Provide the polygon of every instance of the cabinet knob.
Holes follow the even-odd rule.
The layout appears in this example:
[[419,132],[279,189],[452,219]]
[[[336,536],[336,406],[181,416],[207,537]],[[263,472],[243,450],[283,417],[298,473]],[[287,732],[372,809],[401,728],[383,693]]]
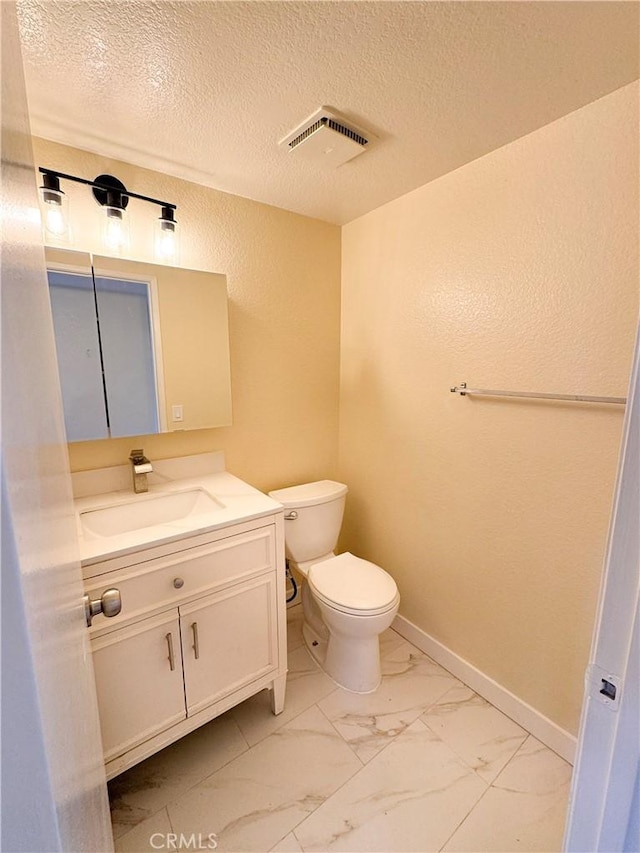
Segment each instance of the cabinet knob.
[[174,588],[179,589],[183,587],[184,585],[184,581],[181,577],[177,577],[173,580],[173,584]]

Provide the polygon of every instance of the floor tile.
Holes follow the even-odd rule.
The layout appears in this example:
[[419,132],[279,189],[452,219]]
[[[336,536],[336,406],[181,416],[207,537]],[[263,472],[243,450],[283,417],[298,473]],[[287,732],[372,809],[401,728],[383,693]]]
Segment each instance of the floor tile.
[[265,690],[246,700],[230,711],[250,746],[254,745],[278,729],[336,689],[336,685],[314,662],[305,647],[301,646],[289,654],[286,692],[284,710],[280,715],[274,715],[271,710],[269,691]]
[[358,851],[362,853],[377,851],[421,851],[438,851],[488,787],[477,774],[469,767],[421,721],[416,721],[391,744],[296,828],[295,833],[304,851]]
[[570,765],[530,735],[474,809],[444,847],[445,851],[500,853],[512,853],[516,851],[561,851],[572,768]]
[[287,835],[293,828],[362,767],[361,763],[317,708],[313,707],[266,738],[246,753],[195,787],[167,808],[175,833],[217,833],[220,851],[266,851]]
[[270,853],[303,853],[302,849],[300,846],[294,833],[289,833],[285,838],[272,847]]
[[382,658],[396,647],[406,642],[403,637],[391,628],[386,630],[379,636],[380,652]]
[[115,840],[115,853],[142,853],[142,851],[149,851],[161,849],[165,849],[168,842],[167,835],[173,832],[166,809],[164,808],[155,814],[149,817],[134,828]]
[[227,713],[202,726],[109,782],[112,828],[116,838],[120,836],[148,818],[195,784],[211,774],[248,749],[247,744],[233,718]]
[[381,656],[383,680],[377,691],[369,694],[354,694],[339,688],[317,704],[364,763],[368,762],[410,725],[430,706],[453,687],[461,683],[409,643],[403,640]]
[[436,702],[420,719],[430,728],[477,772],[487,783],[491,783],[524,742],[528,733],[465,685],[459,685],[454,687]]

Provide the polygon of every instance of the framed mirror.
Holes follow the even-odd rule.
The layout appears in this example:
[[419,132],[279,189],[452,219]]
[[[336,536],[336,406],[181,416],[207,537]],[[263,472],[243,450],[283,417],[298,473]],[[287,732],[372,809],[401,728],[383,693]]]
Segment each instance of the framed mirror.
[[226,276],[54,249],[46,248],[47,270],[68,441],[78,441],[231,425],[231,394]]

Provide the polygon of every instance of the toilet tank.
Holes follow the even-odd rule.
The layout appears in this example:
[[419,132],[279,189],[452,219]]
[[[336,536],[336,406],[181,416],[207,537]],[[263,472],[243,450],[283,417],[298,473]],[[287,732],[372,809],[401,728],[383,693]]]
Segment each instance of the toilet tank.
[[295,513],[298,517],[293,520],[285,520],[285,548],[287,556],[295,562],[300,563],[329,555],[336,547],[343,517],[346,495],[348,490],[346,485],[328,480],[324,480],[268,492],[269,496],[283,505],[285,509],[285,516]]

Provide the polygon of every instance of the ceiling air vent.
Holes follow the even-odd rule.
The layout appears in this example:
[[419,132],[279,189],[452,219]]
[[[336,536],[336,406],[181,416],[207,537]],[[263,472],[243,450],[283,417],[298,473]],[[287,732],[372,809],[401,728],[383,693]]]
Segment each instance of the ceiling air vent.
[[342,165],[364,151],[374,138],[371,134],[322,107],[282,140],[278,145],[294,153],[297,157],[333,168]]

